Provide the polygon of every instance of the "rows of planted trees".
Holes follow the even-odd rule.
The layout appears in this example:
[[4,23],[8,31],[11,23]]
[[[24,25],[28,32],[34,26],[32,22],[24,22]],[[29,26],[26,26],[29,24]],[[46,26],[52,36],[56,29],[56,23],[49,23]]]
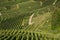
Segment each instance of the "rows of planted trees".
[[60,40],[59,35],[60,37],[60,0],[0,0],[0,40]]

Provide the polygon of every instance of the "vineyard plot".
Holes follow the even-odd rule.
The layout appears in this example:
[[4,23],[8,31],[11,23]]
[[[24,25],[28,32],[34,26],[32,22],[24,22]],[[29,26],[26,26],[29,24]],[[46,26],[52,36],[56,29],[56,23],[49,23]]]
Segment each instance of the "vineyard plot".
[[60,40],[60,37],[59,39],[60,35],[60,0],[0,0],[0,40]]

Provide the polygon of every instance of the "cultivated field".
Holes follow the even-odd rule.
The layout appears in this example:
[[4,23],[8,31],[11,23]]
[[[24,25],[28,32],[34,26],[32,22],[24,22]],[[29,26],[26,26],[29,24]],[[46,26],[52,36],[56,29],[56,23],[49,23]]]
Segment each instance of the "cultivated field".
[[59,39],[60,35],[60,0],[0,0],[0,40],[60,40],[60,37]]

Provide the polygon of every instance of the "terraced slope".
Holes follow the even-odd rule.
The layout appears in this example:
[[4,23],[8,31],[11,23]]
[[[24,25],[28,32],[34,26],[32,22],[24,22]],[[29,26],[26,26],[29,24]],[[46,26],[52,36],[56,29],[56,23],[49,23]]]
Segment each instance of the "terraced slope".
[[59,3],[60,5],[60,0],[0,0],[0,40],[60,40],[59,36],[60,38],[60,7]]

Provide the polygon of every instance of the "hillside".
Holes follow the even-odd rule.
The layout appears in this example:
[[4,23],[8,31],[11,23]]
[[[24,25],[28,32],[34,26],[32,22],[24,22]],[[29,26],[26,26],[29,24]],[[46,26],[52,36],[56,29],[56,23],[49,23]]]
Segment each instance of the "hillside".
[[0,0],[0,40],[60,40],[59,36],[60,38],[60,7],[59,3],[60,5],[60,0]]

